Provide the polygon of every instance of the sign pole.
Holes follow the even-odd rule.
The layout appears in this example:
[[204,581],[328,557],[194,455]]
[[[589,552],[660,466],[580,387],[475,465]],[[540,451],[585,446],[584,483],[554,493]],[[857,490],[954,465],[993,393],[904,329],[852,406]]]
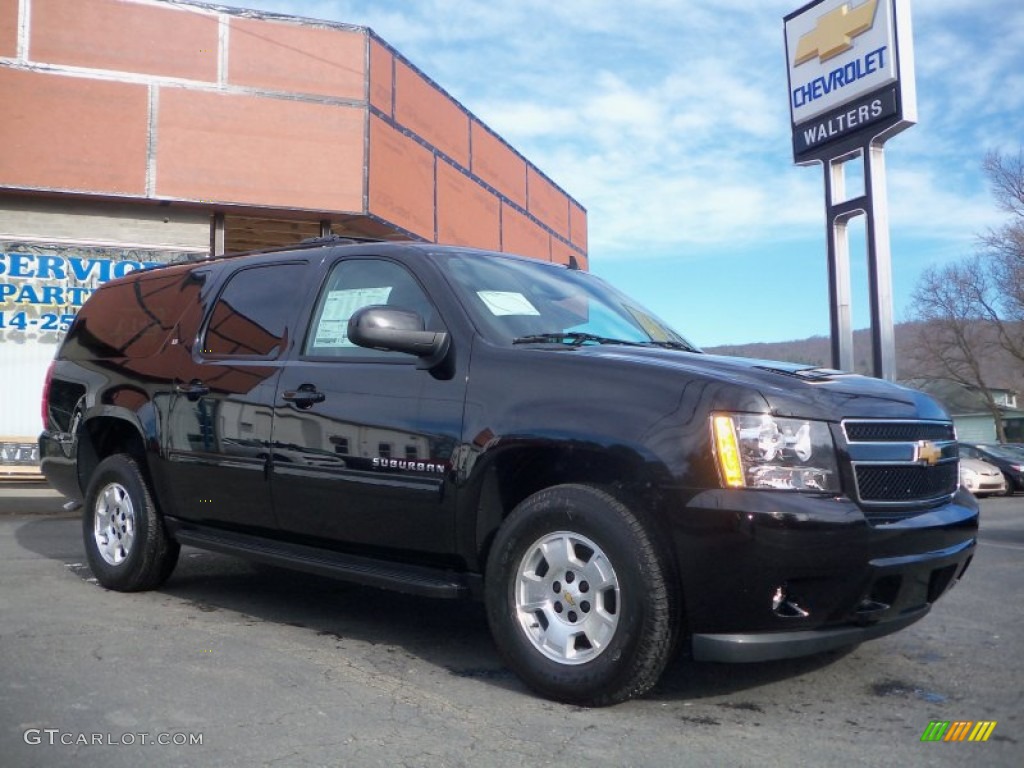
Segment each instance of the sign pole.
[[[884,141],[916,122],[916,98],[909,0],[814,0],[784,19],[794,159],[797,164],[824,164],[832,366],[842,370],[854,370],[848,223],[855,216],[865,215],[871,317],[872,375],[894,381],[896,369],[891,257],[884,155]],[[855,158],[864,163],[864,195],[846,199],[845,164]]]
[[865,191],[867,199],[866,233],[867,239],[868,272],[871,302],[872,362],[873,376],[892,381],[896,380],[896,364],[892,286],[892,275],[888,207],[886,187],[884,149],[881,143],[873,143],[866,148],[865,159]]
[[831,365],[838,370],[853,370],[854,364],[851,306],[850,260],[848,234],[848,222],[856,213],[847,212],[842,204],[845,200],[845,163],[841,160],[830,160],[823,163],[825,182],[831,338]]

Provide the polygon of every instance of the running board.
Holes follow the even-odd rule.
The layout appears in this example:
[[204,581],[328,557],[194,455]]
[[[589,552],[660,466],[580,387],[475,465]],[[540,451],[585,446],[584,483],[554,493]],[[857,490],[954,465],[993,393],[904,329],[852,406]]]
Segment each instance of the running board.
[[470,584],[471,575],[421,566],[390,562],[222,530],[196,526],[173,518],[164,518],[170,535],[180,543],[207,550],[370,586],[434,598],[453,599],[469,598],[473,593]]

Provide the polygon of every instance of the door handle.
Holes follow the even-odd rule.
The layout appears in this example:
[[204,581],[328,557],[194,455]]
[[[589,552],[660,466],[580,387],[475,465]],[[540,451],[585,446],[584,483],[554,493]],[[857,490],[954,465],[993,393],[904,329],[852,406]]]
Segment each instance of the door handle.
[[316,390],[315,386],[310,384],[304,384],[296,390],[290,391],[285,391],[282,396],[285,401],[292,402],[299,408],[308,408],[317,403],[323,402],[326,398],[325,394]]
[[175,384],[175,393],[185,395],[188,400],[195,401],[201,397],[209,394],[210,388],[198,379],[194,379],[187,384]]

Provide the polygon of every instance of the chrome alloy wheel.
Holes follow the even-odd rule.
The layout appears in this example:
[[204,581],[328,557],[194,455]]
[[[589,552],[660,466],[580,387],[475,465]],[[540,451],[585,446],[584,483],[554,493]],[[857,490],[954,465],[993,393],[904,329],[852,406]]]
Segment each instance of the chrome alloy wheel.
[[606,649],[618,625],[620,600],[618,580],[609,558],[593,541],[577,533],[561,531],[545,535],[528,548],[518,568],[515,585],[515,608],[520,625],[534,646],[549,659],[562,664],[575,665],[593,660]]
[[134,540],[136,528],[135,512],[131,498],[124,486],[115,482],[104,487],[97,498],[93,514],[94,522],[94,537],[98,552],[108,565],[119,565],[129,556]]

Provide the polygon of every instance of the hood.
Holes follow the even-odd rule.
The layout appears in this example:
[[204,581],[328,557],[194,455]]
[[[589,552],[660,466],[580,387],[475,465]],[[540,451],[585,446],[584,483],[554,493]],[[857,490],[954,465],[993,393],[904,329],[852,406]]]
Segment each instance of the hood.
[[879,379],[801,364],[712,355],[670,349],[608,345],[593,345],[573,348],[571,354],[641,367],[647,372],[698,377],[756,391],[765,399],[772,413],[778,416],[838,421],[848,418],[871,418],[949,420],[948,415],[939,403],[924,393]]
[[961,469],[966,469],[981,475],[992,476],[998,476],[1002,474],[1001,470],[997,467],[989,463],[982,460],[960,456],[960,463]]

